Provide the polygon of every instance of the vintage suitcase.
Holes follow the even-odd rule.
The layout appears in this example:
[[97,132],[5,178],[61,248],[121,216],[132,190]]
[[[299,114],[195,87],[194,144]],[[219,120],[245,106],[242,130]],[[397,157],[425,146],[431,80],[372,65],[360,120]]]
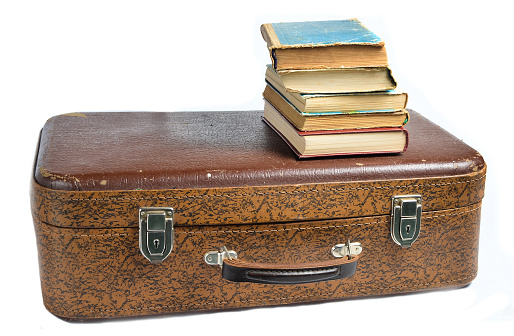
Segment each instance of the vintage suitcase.
[[74,113],[51,118],[42,129],[34,170],[31,200],[38,247],[42,291],[45,305],[50,312],[65,319],[91,319],[285,304],[417,291],[467,285],[476,277],[481,200],[484,194],[486,166],[480,154],[413,110],[409,125],[410,143],[406,153],[398,155],[356,156],[299,160],[288,147],[261,119],[261,111],[235,112],[141,113]]

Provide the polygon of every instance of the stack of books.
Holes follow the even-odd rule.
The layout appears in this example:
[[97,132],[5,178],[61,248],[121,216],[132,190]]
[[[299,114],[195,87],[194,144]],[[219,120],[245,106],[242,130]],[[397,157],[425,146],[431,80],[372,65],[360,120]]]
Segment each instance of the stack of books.
[[403,126],[408,122],[409,116],[406,109],[407,94],[399,90],[390,70],[384,43],[380,38],[355,19],[349,20],[309,22],[295,22],[263,24],[260,29],[269,49],[272,62],[266,69],[266,87],[263,94],[265,102],[264,121],[281,136],[300,158],[323,156],[387,153],[400,153],[406,150],[409,136]]

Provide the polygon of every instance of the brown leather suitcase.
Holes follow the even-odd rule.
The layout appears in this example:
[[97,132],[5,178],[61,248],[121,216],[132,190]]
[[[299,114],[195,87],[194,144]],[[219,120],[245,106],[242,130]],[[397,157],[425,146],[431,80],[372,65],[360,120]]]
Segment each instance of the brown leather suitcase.
[[41,283],[45,306],[51,313],[66,319],[91,319],[296,303],[418,291],[467,285],[477,276],[478,241],[481,203],[484,193],[486,166],[480,154],[413,110],[408,127],[410,142],[407,152],[397,155],[355,156],[299,160],[288,147],[261,119],[261,111],[233,112],[143,113],[74,113],[51,118],[43,128],[36,157],[31,195],[33,215],[38,247]]

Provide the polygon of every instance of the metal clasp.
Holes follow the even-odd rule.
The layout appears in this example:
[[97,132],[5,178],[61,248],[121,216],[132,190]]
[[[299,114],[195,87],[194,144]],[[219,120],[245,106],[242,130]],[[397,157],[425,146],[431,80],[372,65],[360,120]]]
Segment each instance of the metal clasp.
[[394,242],[402,247],[410,247],[416,241],[419,236],[421,227],[422,201],[421,195],[405,195],[403,196],[393,196],[392,201],[391,224],[391,236]]
[[204,256],[204,260],[207,264],[212,265],[217,265],[222,266],[223,264],[223,259],[227,258],[230,259],[237,259],[237,254],[236,252],[231,250],[230,251],[225,247],[227,246],[222,246],[219,252],[217,251],[213,251],[207,252]]
[[351,243],[349,239],[346,244],[337,244],[331,248],[332,255],[335,257],[339,258],[347,256],[349,260],[350,258],[351,260],[352,256],[357,255],[361,253],[363,249],[361,243],[357,242]]
[[152,263],[160,263],[169,255],[173,247],[173,221],[174,213],[173,208],[151,207],[153,208],[139,208],[139,245],[141,253]]

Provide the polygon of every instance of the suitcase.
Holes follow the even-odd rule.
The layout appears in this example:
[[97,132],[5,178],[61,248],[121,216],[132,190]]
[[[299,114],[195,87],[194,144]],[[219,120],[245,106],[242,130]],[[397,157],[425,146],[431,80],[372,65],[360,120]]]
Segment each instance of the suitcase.
[[481,202],[484,195],[486,164],[479,153],[416,112],[410,110],[409,147],[405,153],[397,155],[354,156],[299,160],[289,148],[261,119],[262,111],[156,113],[152,112],[73,113],[52,117],[42,129],[34,166],[31,203],[37,241],[43,301],[47,309],[58,317],[74,320],[165,314],[179,312],[277,305],[411,292],[468,285],[476,276]]

